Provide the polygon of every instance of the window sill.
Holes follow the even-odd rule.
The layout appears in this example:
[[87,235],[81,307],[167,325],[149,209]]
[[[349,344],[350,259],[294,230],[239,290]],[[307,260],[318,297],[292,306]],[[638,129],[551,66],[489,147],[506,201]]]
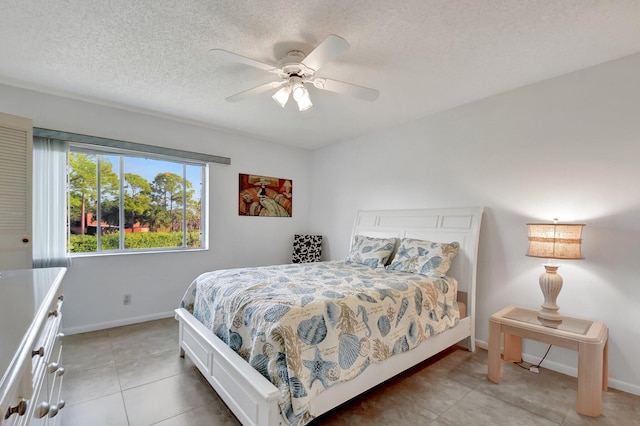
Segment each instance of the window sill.
[[119,250],[95,252],[79,253],[69,253],[68,256],[71,259],[91,257],[116,256],[139,255],[147,254],[170,253],[180,253],[197,252],[208,251],[208,248],[180,249],[169,249],[163,248],[161,249],[157,249],[133,250],[119,251]]

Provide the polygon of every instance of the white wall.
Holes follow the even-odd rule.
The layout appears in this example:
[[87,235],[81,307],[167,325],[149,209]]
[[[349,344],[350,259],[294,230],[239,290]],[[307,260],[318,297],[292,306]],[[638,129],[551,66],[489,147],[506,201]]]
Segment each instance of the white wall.
[[[562,221],[586,223],[583,247],[584,260],[563,262],[560,272],[566,283],[558,299],[562,314],[603,321],[610,328],[609,365],[612,387],[640,394],[640,332],[640,145],[640,54],[453,109],[412,123],[315,151],[312,160],[311,230],[326,235],[326,252],[333,260],[346,257],[352,223],[357,209],[413,208],[485,205],[479,253],[477,339],[488,340],[488,317],[494,312],[509,304],[537,309],[543,299],[537,282],[544,260],[525,257],[528,221],[551,221],[555,216]],[[554,347],[543,366],[574,374],[578,359],[574,352]],[[525,341],[525,351],[534,362],[542,356],[547,346]]]
[[[67,332],[87,331],[170,315],[190,282],[201,272],[224,268],[290,262],[293,234],[307,232],[309,225],[309,152],[246,138],[201,127],[12,87],[0,85],[0,111],[33,119],[35,127],[39,127],[231,157],[231,166],[214,164],[210,165],[210,250],[185,253],[164,253],[74,258],[65,280],[65,303],[63,327]],[[238,217],[238,173],[250,173],[292,179],[294,199],[292,218]],[[132,294],[132,304],[124,307],[122,300],[125,293]]]

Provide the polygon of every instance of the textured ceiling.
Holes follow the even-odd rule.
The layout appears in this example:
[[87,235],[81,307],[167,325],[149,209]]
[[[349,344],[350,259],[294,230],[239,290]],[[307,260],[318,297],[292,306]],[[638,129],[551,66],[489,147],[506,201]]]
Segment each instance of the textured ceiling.
[[[349,0],[279,1],[133,0],[1,0],[0,9],[0,83],[23,87],[225,129],[275,142],[312,149],[416,119],[438,111],[640,51],[640,0]],[[307,53],[332,33],[347,39],[352,47],[319,70],[317,75],[379,89],[381,95],[374,103],[309,88],[314,107],[301,113],[291,101],[283,110],[265,93],[238,103],[225,102],[225,97],[275,79],[270,73],[238,63],[218,59],[208,51],[216,47],[273,64],[292,47]]]

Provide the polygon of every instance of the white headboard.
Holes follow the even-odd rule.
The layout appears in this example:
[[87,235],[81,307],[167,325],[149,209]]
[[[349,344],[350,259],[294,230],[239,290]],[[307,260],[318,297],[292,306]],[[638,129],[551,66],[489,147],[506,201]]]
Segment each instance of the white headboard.
[[395,237],[400,239],[404,237],[446,243],[457,241],[460,245],[460,249],[454,260],[448,275],[455,277],[459,284],[458,290],[467,293],[467,308],[469,316],[475,317],[476,278],[478,243],[483,207],[460,208],[358,211],[355,221],[351,241],[355,235],[362,235],[382,238]]

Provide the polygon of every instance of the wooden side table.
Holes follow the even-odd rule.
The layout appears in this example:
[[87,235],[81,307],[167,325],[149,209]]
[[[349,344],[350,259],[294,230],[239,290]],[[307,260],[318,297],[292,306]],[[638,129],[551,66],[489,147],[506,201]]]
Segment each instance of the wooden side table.
[[522,339],[525,338],[578,351],[578,387],[576,409],[577,413],[589,416],[600,416],[602,411],[602,390],[608,390],[608,329],[602,322],[565,317],[557,328],[546,327],[537,319],[537,311],[513,306],[508,306],[491,316],[489,323],[488,362],[488,379],[497,384],[502,376],[501,337],[504,332],[504,361],[521,361],[522,347]]

